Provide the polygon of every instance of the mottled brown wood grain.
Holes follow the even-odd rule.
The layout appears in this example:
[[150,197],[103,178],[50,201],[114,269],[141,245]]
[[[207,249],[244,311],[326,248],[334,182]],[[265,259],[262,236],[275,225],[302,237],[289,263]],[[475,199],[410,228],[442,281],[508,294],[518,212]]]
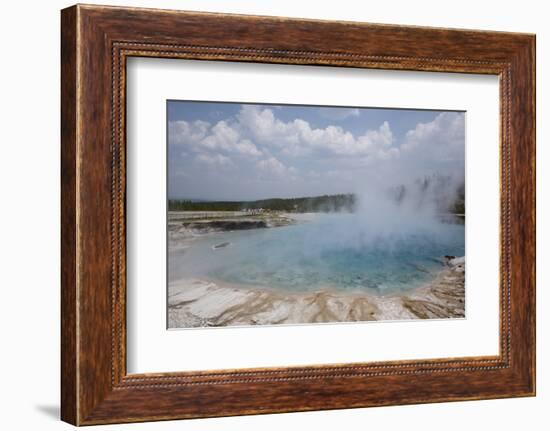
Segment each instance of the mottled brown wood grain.
[[61,276],[61,312],[62,316],[61,339],[61,417],[65,420],[72,423],[77,423],[77,384],[76,377],[78,373],[77,360],[77,334],[76,317],[77,309],[76,290],[77,286],[76,277],[76,215],[77,211],[76,202],[76,63],[77,59],[76,46],[76,9],[72,8],[65,11],[62,15],[61,38],[61,197],[61,253],[62,257]]
[[[61,39],[62,53],[62,151],[61,156],[62,188],[62,419],[76,425],[199,417],[360,407],[534,395],[535,389],[535,67],[535,39],[533,35],[491,32],[183,12],[79,5],[63,10]],[[501,219],[494,222],[501,224],[501,352],[497,357],[444,358],[431,360],[258,369],[126,375],[125,338],[125,189],[125,138],[126,58],[137,56],[369,68],[495,74],[501,77]]]

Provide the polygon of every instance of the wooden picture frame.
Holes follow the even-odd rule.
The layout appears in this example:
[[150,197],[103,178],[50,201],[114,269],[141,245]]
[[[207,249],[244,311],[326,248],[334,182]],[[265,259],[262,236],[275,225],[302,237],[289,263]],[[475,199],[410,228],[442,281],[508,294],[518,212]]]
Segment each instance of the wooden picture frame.
[[[62,234],[61,417],[65,422],[81,425],[360,407],[526,396],[535,395],[535,35],[523,34],[232,15],[79,5],[62,10],[61,42]],[[128,375],[126,371],[125,196],[125,123],[126,59],[133,56],[403,70],[454,72],[499,75],[500,81],[501,216],[500,221],[500,355],[492,357],[469,357],[298,367]]]

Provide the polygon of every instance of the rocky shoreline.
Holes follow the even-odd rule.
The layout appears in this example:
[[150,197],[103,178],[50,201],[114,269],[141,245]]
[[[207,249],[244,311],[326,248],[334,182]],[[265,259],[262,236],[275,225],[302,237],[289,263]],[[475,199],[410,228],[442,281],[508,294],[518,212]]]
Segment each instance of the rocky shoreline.
[[168,328],[180,328],[259,325],[373,321],[454,318],[465,318],[465,258],[447,257],[446,266],[428,285],[403,293],[396,293],[385,295],[373,295],[362,292],[343,292],[329,289],[302,293],[230,285],[194,279],[185,279],[170,283],[168,299]]
[[296,217],[292,217],[286,213],[269,212],[251,215],[245,213],[228,211],[226,212],[221,211],[219,212],[170,212],[168,218],[168,230],[170,242],[176,242],[185,239],[210,233],[267,228],[286,226],[297,223]]

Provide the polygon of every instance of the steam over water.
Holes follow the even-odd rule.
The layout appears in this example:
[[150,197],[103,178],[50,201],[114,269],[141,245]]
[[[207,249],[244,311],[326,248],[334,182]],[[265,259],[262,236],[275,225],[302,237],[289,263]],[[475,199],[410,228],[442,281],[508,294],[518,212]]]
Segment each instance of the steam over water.
[[422,285],[434,278],[435,274],[443,268],[440,258],[445,255],[465,256],[465,233],[463,224],[442,222],[427,205],[424,211],[402,205],[397,209],[395,205],[384,207],[383,200],[353,213],[305,214],[295,216],[303,219],[298,224],[281,227],[240,231],[211,233],[194,239],[189,248],[178,248],[176,243],[172,243],[169,255],[169,281],[185,278],[195,278],[240,285],[299,291],[323,289],[361,290],[376,294],[409,289]]

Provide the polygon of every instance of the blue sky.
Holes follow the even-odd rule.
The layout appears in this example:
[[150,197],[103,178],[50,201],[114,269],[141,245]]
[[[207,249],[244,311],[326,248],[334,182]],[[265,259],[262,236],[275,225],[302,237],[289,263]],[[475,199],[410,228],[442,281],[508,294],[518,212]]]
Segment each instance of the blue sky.
[[179,101],[167,101],[168,135],[168,198],[184,198],[218,200],[249,200],[276,197],[292,197],[339,193],[361,193],[367,188],[382,188],[413,181],[417,178],[435,173],[447,175],[460,179],[464,177],[464,152],[465,112],[364,108],[331,107]]

